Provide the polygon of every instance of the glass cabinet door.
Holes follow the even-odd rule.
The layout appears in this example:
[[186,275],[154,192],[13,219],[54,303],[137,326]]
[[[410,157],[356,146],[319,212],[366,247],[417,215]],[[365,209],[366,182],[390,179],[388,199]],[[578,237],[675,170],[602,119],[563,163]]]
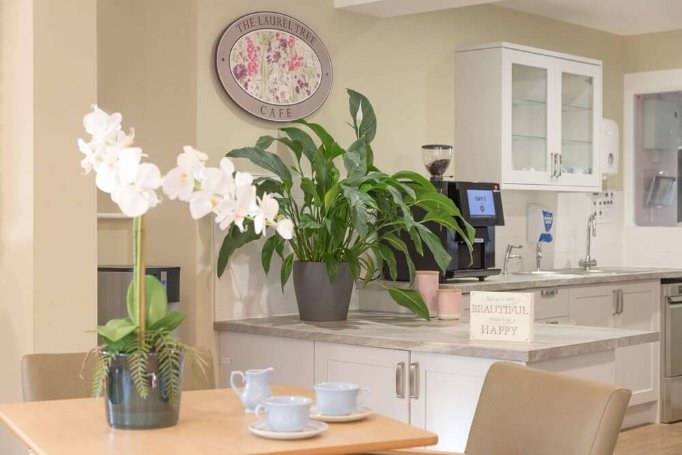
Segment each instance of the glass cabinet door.
[[601,97],[600,70],[597,66],[566,61],[561,63],[559,74],[561,91],[561,117],[560,121],[561,147],[559,158],[559,178],[563,180],[571,179],[576,183],[598,180],[602,177],[597,175],[598,143],[600,132],[601,112],[597,112],[595,98]]
[[548,89],[548,69],[512,63],[512,135],[511,166],[514,171],[547,172],[547,141],[548,119],[547,105]]

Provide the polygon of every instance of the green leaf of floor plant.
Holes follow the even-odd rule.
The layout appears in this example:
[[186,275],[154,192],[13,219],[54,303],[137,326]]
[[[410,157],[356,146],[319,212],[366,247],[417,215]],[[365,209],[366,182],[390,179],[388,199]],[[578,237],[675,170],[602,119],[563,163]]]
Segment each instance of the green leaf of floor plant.
[[281,281],[281,285],[282,291],[284,291],[284,287],[288,280],[292,271],[294,255],[293,253],[287,256],[284,260],[282,264],[280,276]]
[[231,255],[239,248],[252,241],[260,238],[260,235],[255,233],[251,227],[249,226],[245,232],[241,232],[236,225],[232,225],[222,244],[218,255],[217,268],[217,276],[220,278],[223,274]]
[[253,163],[266,170],[270,171],[276,175],[290,186],[292,183],[292,175],[287,167],[277,155],[257,147],[244,147],[246,148],[236,149],[231,151],[226,154],[227,157],[234,158],[244,158],[248,159]]
[[429,312],[428,308],[421,295],[418,291],[414,290],[398,288],[387,288],[390,295],[397,304],[409,309],[413,314],[426,320],[430,320]]

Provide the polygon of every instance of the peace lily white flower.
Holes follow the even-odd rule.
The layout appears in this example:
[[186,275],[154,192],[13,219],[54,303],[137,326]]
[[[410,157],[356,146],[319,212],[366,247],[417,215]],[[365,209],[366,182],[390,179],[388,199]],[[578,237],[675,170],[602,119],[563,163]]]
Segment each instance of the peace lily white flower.
[[283,239],[288,240],[293,237],[294,226],[291,220],[285,218],[281,218],[281,219],[277,221],[276,227],[276,231]]

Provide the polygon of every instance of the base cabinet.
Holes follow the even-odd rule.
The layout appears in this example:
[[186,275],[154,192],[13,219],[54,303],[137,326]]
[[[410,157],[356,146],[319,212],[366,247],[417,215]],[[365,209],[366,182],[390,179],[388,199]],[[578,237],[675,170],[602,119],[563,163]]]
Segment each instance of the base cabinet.
[[407,423],[410,423],[409,366],[410,351],[355,346],[321,342],[315,342],[315,383],[334,381],[350,382],[359,383],[370,391],[367,405],[372,409],[382,414]]
[[[656,281],[631,284],[617,283],[610,285],[589,286],[569,289],[569,323],[575,325],[658,331],[660,327],[660,283]],[[619,348],[615,352],[615,377],[616,383],[632,390],[633,394],[630,402],[630,406],[659,400],[659,342]]]

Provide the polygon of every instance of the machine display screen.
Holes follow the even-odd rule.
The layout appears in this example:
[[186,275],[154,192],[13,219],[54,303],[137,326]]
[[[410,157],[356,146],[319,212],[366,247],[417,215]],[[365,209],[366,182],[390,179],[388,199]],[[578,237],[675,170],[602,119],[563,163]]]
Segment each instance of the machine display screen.
[[495,207],[492,190],[485,190],[467,189],[467,196],[470,215],[472,218],[481,217],[496,217]]

